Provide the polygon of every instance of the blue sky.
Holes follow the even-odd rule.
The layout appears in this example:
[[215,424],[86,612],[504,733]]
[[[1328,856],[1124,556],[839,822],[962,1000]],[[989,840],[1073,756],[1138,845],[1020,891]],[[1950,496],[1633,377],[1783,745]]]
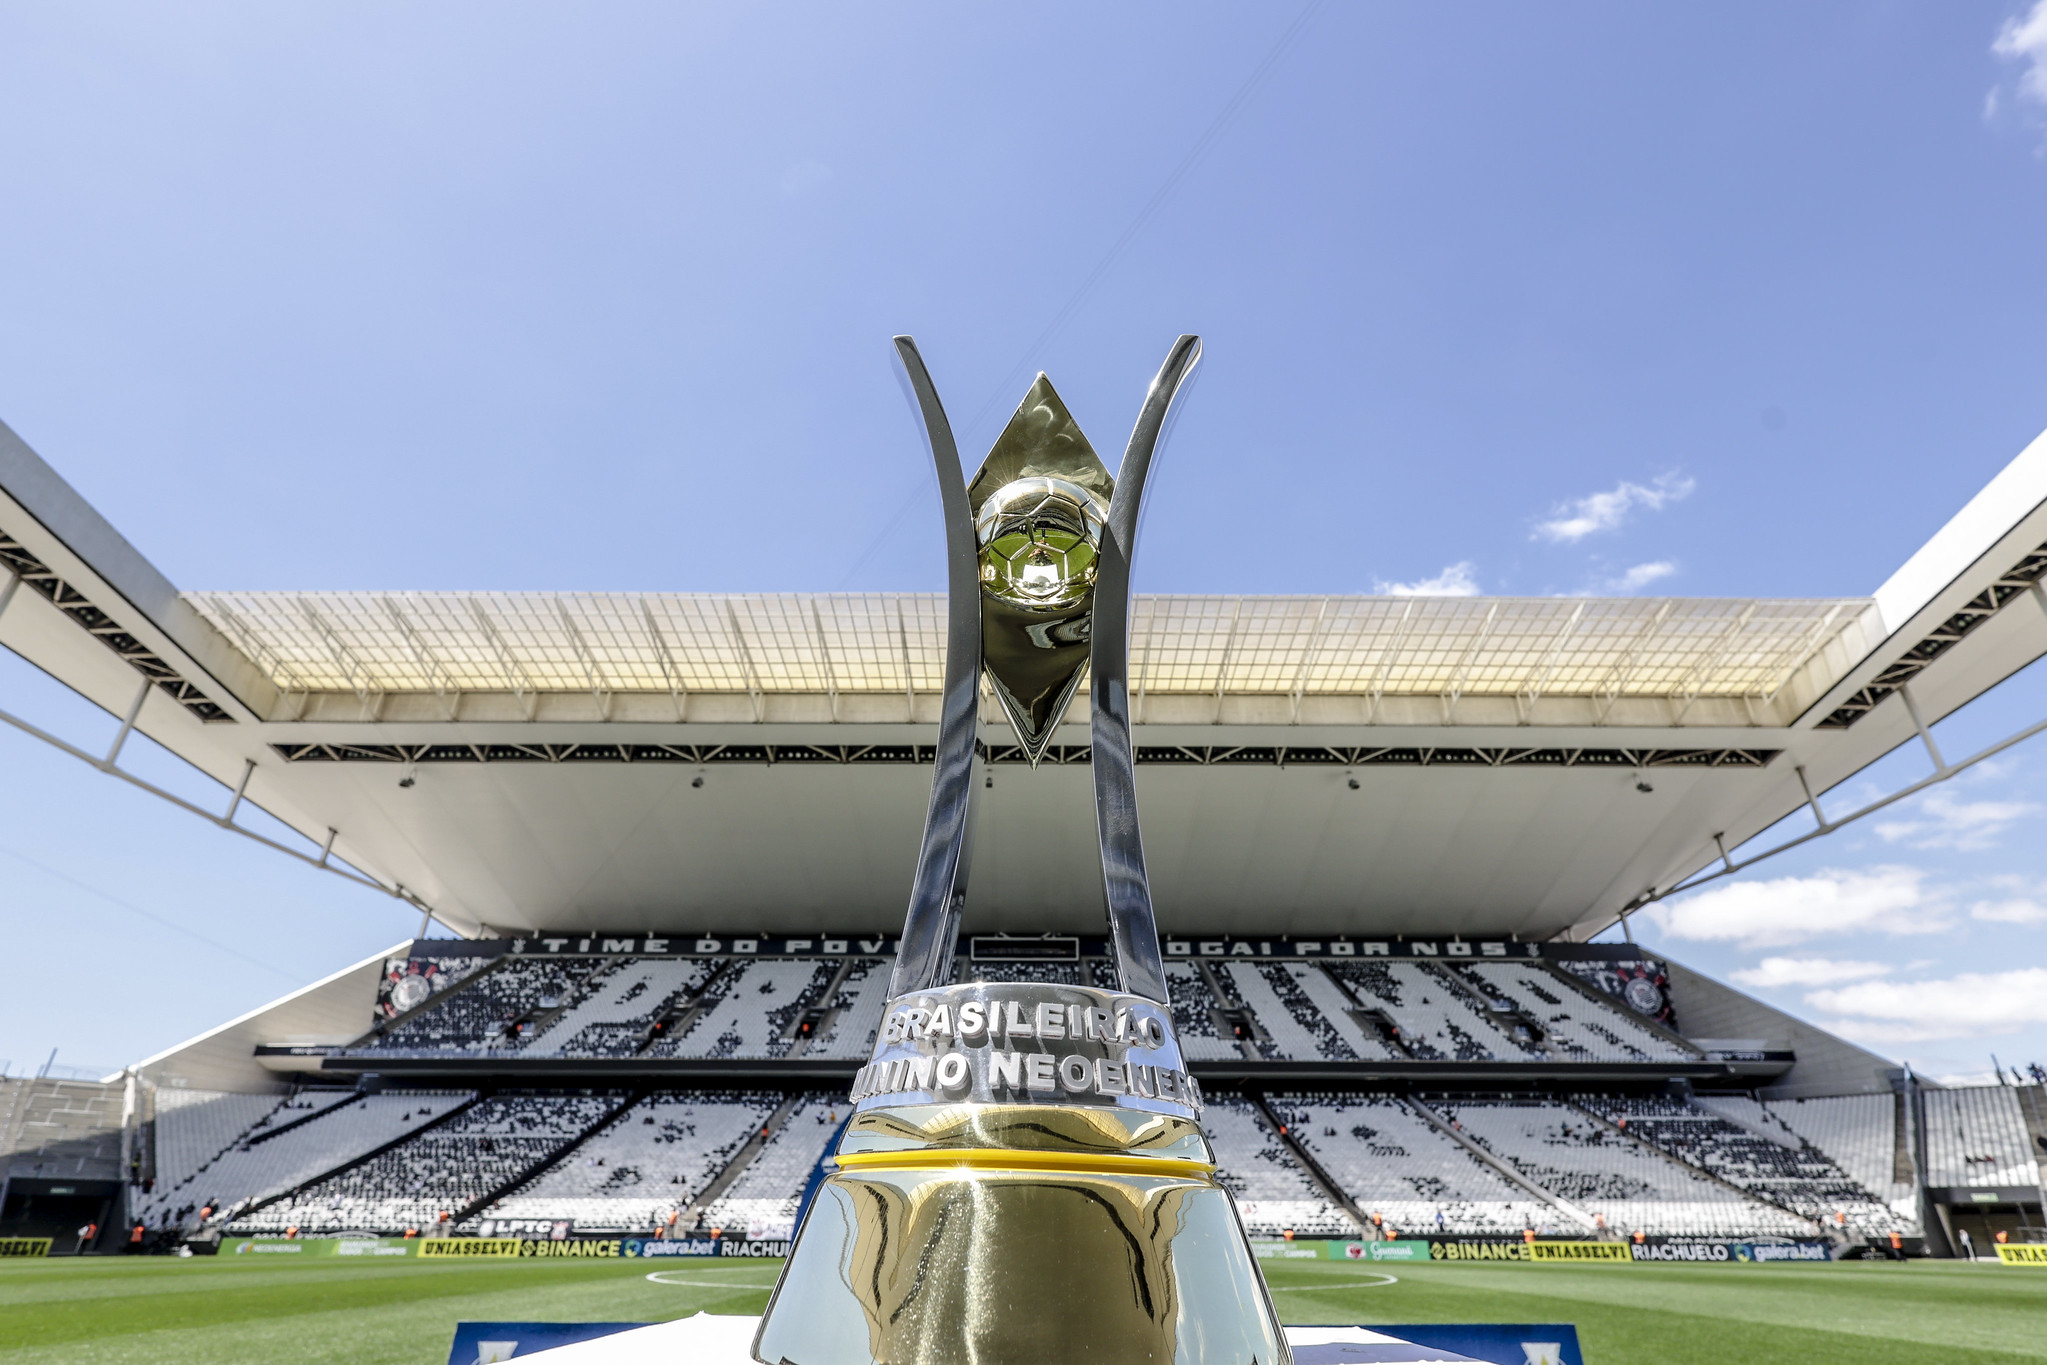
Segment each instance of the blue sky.
[[[1120,6],[0,5],[0,414],[183,588],[933,589],[942,586],[918,453],[886,356],[890,333],[916,333],[972,450],[986,445],[1036,369],[1046,369],[1095,441],[1113,449],[1173,335],[1201,331],[1207,359],[1149,515],[1140,589],[1823,595],[1868,593],[2047,423],[2047,12],[2038,0],[1928,4]],[[0,1001],[0,1060],[119,1065],[405,935],[401,909],[218,833],[10,732],[0,742],[0,906],[17,977]],[[1641,927],[1675,954],[1944,1075],[2046,1056],[2047,968],[2041,751],[2036,744],[1933,797],[1746,874],[1749,900]],[[2040,717],[2047,696],[2028,674],[1942,728],[1951,753]],[[113,727],[4,659],[0,704],[83,736]],[[1867,777],[1871,791],[1920,774],[1904,752]]]

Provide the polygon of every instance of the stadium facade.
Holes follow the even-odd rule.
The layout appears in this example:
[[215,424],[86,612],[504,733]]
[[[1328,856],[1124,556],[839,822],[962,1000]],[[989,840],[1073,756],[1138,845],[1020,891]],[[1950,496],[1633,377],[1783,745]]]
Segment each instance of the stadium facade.
[[[421,935],[100,1082],[7,1081],[0,1122],[7,1172],[0,1233],[89,1211],[182,1232],[739,1229],[784,1237],[871,1050],[922,821],[945,648],[943,600],[915,594],[179,592],[15,435],[0,426],[0,642],[120,720],[111,751],[86,752],[4,707],[0,719],[243,836],[252,805],[304,836],[277,850],[415,905]],[[1130,655],[1138,774],[1176,1023],[1222,1164],[1253,1228],[1339,1235],[1740,1237],[1947,1245],[1958,1230],[2039,1225],[2047,1110],[2040,1086],[1958,1090],[1916,1084],[1889,1061],[1624,940],[1588,943],[1658,897],[1768,854],[1764,833],[1806,807],[1817,835],[1854,820],[1834,789],[1900,745],[1924,745],[1931,784],[1985,756],[1940,755],[1927,728],[2047,652],[2047,437],[2024,452],[1867,599],[1140,597]],[[984,696],[974,877],[958,965],[962,979],[1106,982],[1083,700],[1033,767]],[[119,761],[139,731],[220,783],[216,806],[158,790]]]

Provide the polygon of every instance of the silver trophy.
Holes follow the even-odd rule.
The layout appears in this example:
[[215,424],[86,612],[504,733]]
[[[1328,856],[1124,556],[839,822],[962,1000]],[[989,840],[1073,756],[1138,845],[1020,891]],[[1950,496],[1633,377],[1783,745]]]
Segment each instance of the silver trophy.
[[[949,626],[943,709],[926,827],[890,994],[871,1061],[855,1077],[853,1115],[778,1282],[752,1351],[766,1365],[1059,1365],[1071,1362],[1267,1365],[1288,1360],[1281,1330],[1231,1196],[1222,1186],[1198,1120],[1202,1101],[1175,1038],[1136,813],[1127,677],[1131,560],[1147,473],[1176,397],[1200,356],[1199,338],[1181,336],[1152,384],[1120,467],[1112,477],[1042,374],[971,481],[965,480],[948,420],[913,340],[894,342],[935,462],[947,535]],[[984,672],[1033,766],[1043,755],[1086,670],[1091,675],[1091,759],[1105,895],[1118,990],[1039,983],[952,983],[954,953],[968,881],[978,690]]]

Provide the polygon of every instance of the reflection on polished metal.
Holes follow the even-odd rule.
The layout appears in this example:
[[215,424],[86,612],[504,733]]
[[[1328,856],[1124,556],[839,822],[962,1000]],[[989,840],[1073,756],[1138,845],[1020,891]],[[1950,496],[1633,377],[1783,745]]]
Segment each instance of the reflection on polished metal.
[[967,492],[951,428],[930,376],[913,340],[903,335],[894,339],[905,391],[920,418],[934,463],[946,540],[949,612],[946,661],[938,742],[925,829],[891,987],[891,997],[949,979],[970,864],[969,845],[973,765],[982,649],[980,613],[961,609],[959,603],[979,600],[978,556]]
[[1175,409],[1174,404],[1199,360],[1200,339],[1185,334],[1178,339],[1152,383],[1126,449],[1100,554],[1092,637],[1092,766],[1107,915],[1122,988],[1164,1003],[1169,997],[1146,872],[1136,805],[1128,678],[1131,566],[1151,462]]
[[[753,1354],[767,1365],[1033,1365],[1071,1361],[1163,1365],[1284,1365],[1288,1354],[1253,1254],[1199,1124],[1201,1096],[1174,1033],[1137,824],[1127,694],[1129,567],[1149,463],[1200,345],[1183,336],[1154,381],[1116,478],[1111,478],[1042,374],[973,480],[963,481],[949,426],[914,343],[898,337],[897,351],[935,459],[947,532],[950,650],[931,805],[890,999],[871,1059],[853,1083],[854,1112],[764,1316]],[[1035,766],[1090,663],[1094,676],[1093,765],[1105,895],[1120,989],[1036,982],[951,984],[952,955],[967,883],[976,691],[984,671]]]
[[1040,374],[968,486],[980,557],[982,660],[991,687],[1016,731],[1027,760],[1036,767],[1077,690],[1087,665],[1097,564],[1114,481],[1045,375]]

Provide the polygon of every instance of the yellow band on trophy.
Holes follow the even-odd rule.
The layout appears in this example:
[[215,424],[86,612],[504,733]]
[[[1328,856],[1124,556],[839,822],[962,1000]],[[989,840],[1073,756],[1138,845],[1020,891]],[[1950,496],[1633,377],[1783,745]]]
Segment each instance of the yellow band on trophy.
[[1163,1178],[1211,1178],[1217,1168],[1211,1162],[1097,1153],[988,1148],[961,1148],[849,1153],[834,1158],[844,1170],[961,1168],[980,1170],[1011,1170],[1152,1176]]

